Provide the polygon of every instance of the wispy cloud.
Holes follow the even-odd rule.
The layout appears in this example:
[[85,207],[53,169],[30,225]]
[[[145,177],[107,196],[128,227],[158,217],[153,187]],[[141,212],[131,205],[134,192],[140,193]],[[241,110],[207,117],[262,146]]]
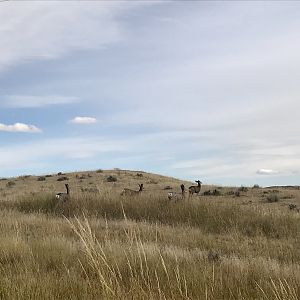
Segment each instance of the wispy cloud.
[[93,117],[86,117],[78,116],[69,121],[74,124],[93,124],[97,123],[97,119]]
[[96,157],[100,154],[120,152],[129,152],[129,143],[125,140],[116,141],[108,139],[96,137],[84,138],[69,138],[65,137],[65,138],[44,139],[27,143],[19,143],[5,146],[0,148],[0,166],[2,169],[11,170],[17,169],[18,171],[22,169],[29,168],[34,165],[47,164],[53,168],[57,168],[57,162],[60,161],[63,165],[62,167],[67,167],[71,160],[75,166],[80,160],[78,159],[92,159]]
[[30,95],[6,95],[8,96],[4,96],[2,102],[1,106],[9,107],[14,108],[32,108],[43,107],[53,105],[71,104],[79,101],[78,97],[67,96],[57,95],[38,96]]
[[83,2],[66,3],[46,1],[31,3],[20,3],[17,5],[9,1],[1,4],[0,17],[1,22],[0,39],[0,43],[2,46],[0,50],[0,71],[6,69],[10,66],[34,60],[54,59],[62,56],[73,50],[82,49],[95,49],[100,48],[120,40],[123,38],[124,33],[116,18],[121,11],[132,8],[137,5],[126,4],[126,6],[116,2],[87,3]]
[[37,127],[33,125],[30,125],[22,123],[16,123],[12,125],[7,125],[0,123],[0,131],[9,132],[14,132],[31,133],[38,133],[42,131],[42,130]]

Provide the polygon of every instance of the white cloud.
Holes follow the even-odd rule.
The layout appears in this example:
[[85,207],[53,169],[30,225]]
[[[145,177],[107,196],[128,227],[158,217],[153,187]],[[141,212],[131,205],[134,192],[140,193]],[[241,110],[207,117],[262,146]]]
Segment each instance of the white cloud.
[[6,95],[8,96],[4,96],[4,98],[2,102],[4,107],[21,108],[29,108],[42,107],[51,105],[55,105],[70,104],[78,101],[80,100],[76,97],[57,95],[38,96],[28,95]]
[[270,169],[259,169],[257,172],[257,174],[262,175],[272,175],[279,174],[279,171],[274,170]]
[[97,119],[93,117],[84,117],[78,116],[74,118],[70,121],[70,122],[74,124],[93,124],[97,123]]
[[9,132],[14,132],[31,133],[37,133],[41,132],[41,129],[33,125],[30,125],[22,123],[16,123],[12,125],[7,125],[0,123],[0,131]]

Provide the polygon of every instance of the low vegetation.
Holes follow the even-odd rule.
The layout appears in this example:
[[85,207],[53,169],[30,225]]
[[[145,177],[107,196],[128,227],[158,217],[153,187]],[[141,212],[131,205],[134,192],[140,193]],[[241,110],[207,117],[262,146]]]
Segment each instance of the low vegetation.
[[[34,175],[23,182],[18,180],[14,189],[6,187],[6,181],[0,182],[0,187],[6,192],[1,196],[0,225],[0,299],[251,299],[295,300],[300,298],[300,214],[296,208],[300,201],[299,190],[279,190],[276,194],[270,189],[257,188],[253,189],[202,187],[201,195],[175,201],[167,199],[166,185],[179,194],[181,181],[144,172],[142,178],[136,172],[113,170],[85,174],[97,189],[97,193],[90,191],[85,181],[79,182],[75,174],[68,174],[70,188],[70,201],[62,202],[55,198],[55,194],[63,188],[64,183],[57,182],[57,174],[40,183]],[[121,197],[120,193],[124,187],[135,188],[142,179],[146,189],[137,197]],[[113,185],[106,182],[109,176],[118,178]],[[268,201],[275,194],[279,201]],[[294,195],[286,199],[285,195]],[[241,195],[236,197],[238,191]]]
[[110,176],[107,177],[106,181],[109,182],[116,182],[117,181],[117,177],[115,176],[110,175]]
[[280,201],[279,200],[278,194],[274,193],[271,194],[267,196],[267,201],[271,203],[276,202]]
[[16,185],[17,184],[13,181],[8,181],[6,185],[9,189],[10,188]]

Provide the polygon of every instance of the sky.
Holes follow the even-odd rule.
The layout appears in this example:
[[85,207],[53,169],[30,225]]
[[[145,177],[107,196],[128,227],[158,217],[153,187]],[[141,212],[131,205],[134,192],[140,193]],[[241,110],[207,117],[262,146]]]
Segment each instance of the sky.
[[296,1],[227,1],[145,1],[0,1],[0,177],[73,171],[117,168],[147,171],[180,178],[222,185],[296,185],[300,183],[300,83],[300,3]]

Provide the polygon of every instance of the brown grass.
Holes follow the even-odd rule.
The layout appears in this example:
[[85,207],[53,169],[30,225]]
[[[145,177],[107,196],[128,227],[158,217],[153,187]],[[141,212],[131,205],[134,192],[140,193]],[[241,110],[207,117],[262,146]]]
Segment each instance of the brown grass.
[[[238,188],[219,188],[221,196],[196,196],[192,199],[169,201],[164,186],[170,186],[176,192],[180,193],[180,181],[147,173],[137,177],[137,172],[114,170],[99,172],[89,172],[91,176],[76,177],[76,173],[68,174],[71,191],[71,200],[65,203],[58,203],[54,193],[64,190],[64,183],[57,182],[58,176],[46,177],[46,181],[38,181],[35,176],[14,179],[15,186],[6,187],[7,181],[0,181],[0,299],[258,299],[295,300],[300,298],[300,213],[288,209],[288,203],[300,204],[300,190],[281,189],[277,192],[270,189],[255,188],[240,192],[240,198],[227,193]],[[144,183],[145,191],[141,197],[129,198],[120,197],[119,192],[125,187],[137,189],[140,182]],[[80,188],[96,187],[100,193],[82,192]],[[268,203],[268,195],[278,193],[278,202]],[[117,177],[117,182],[109,183],[105,180],[109,175]],[[204,186],[203,191],[217,187]],[[211,253],[215,253],[216,259],[211,259]]]

